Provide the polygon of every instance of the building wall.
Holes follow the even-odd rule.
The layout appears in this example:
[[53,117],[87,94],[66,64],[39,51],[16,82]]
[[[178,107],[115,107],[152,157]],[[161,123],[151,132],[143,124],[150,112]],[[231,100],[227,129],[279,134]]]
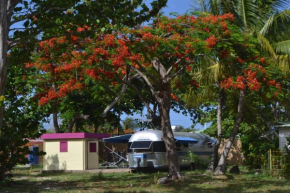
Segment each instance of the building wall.
[[280,128],[279,131],[279,146],[280,150],[284,151],[285,146],[287,142],[286,136],[287,137],[289,137],[290,135],[290,128]]
[[[85,155],[84,150],[85,152],[83,139],[67,139],[63,140],[45,140],[44,143],[44,152],[45,150],[46,154],[44,157],[43,169],[46,170],[84,170],[84,159]],[[68,152],[60,152],[60,141],[68,141]]]

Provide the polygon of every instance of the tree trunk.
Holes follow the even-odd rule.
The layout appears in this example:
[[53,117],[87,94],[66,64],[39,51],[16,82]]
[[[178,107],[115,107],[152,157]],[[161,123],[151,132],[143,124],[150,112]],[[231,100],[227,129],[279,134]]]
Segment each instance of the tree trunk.
[[78,119],[82,119],[86,120],[90,117],[88,116],[89,115],[79,114],[77,115],[71,119],[70,123],[68,124],[67,131],[68,133],[72,133],[73,127]]
[[[1,0],[0,3],[0,96],[3,96],[5,91],[5,87],[7,74],[7,52],[8,44],[7,46],[8,38],[8,31],[9,27],[8,14],[7,7],[8,9],[8,3],[10,3],[6,0]],[[2,124],[3,120],[4,108],[3,106],[0,106],[0,134],[1,136]]]
[[182,177],[180,171],[176,149],[175,142],[172,129],[171,128],[170,117],[169,115],[170,111],[171,91],[170,83],[167,83],[162,85],[162,95],[161,99],[158,103],[159,112],[161,117],[161,126],[163,134],[163,139],[166,147],[167,153],[167,157],[169,168],[169,173],[172,179],[173,180],[177,180],[181,178]]
[[[5,93],[5,88],[7,76],[7,71],[8,61],[7,57],[8,49],[8,34],[11,23],[11,19],[14,7],[19,3],[20,3],[20,0],[0,0],[0,96],[3,96]],[[4,112],[4,107],[0,105],[0,134],[1,136],[2,127]]]
[[58,122],[57,113],[53,113],[53,122],[55,133],[60,133],[60,130]]
[[243,115],[243,111],[245,98],[245,88],[244,90],[240,90],[238,107],[238,111],[237,116],[233,130],[229,139],[227,142],[222,154],[221,155],[217,168],[215,170],[214,174],[217,175],[224,175],[226,171],[226,160],[227,158],[232,145],[238,132],[239,127],[241,123]]
[[218,156],[218,151],[221,143],[222,133],[222,108],[224,97],[224,90],[220,88],[218,98],[217,115],[217,143],[215,144],[213,153],[211,157],[211,160],[208,166],[207,171],[208,172],[213,173],[216,166],[216,164]]

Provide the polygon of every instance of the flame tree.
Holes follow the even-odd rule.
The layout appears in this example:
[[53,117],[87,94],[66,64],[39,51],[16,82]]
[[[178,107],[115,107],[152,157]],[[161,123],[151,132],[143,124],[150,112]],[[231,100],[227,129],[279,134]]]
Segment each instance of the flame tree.
[[[147,86],[156,102],[161,119],[161,128],[163,132],[163,138],[167,151],[167,157],[169,165],[169,171],[173,180],[181,178],[175,146],[175,141],[171,127],[169,114],[172,101],[179,101],[178,96],[188,90],[198,90],[199,84],[192,76],[204,56],[213,57],[218,54],[226,60],[231,73],[227,74],[221,81],[224,89],[236,88],[244,92],[248,87],[250,91],[258,91],[262,85],[267,85],[274,93],[281,88],[275,84],[268,84],[269,80],[274,81],[269,64],[265,60],[258,57],[258,52],[255,48],[255,42],[242,34],[239,29],[233,24],[234,18],[230,13],[220,16],[202,16],[198,17],[185,15],[174,18],[161,17],[154,20],[152,27],[144,27],[140,29],[125,29],[108,33],[99,33],[89,37],[84,35],[89,29],[85,26],[77,28],[78,33],[54,38],[39,43],[40,48],[33,63],[27,63],[26,67],[39,69],[39,75],[33,78],[38,81],[38,89],[39,105],[45,105],[57,100],[61,100],[71,93],[88,88],[92,83],[96,85],[102,83],[113,86],[127,85],[135,91],[143,102],[144,98],[138,87],[131,81],[138,78]],[[148,112],[152,114],[152,109],[147,105]]]

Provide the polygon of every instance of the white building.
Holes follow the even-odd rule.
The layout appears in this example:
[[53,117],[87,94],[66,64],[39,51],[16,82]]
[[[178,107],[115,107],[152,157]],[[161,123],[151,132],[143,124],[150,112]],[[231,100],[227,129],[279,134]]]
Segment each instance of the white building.
[[289,146],[290,149],[290,144],[287,144],[287,137],[290,137],[290,122],[279,122],[277,126],[275,127],[278,129],[279,133],[279,146],[280,150],[284,151],[285,146]]

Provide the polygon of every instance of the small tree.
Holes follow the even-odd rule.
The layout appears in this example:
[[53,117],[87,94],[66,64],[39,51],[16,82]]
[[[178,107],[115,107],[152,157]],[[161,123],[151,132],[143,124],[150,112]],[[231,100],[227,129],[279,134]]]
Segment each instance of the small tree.
[[27,147],[28,139],[32,139],[39,138],[42,132],[41,129],[41,124],[47,115],[44,107],[40,107],[35,99],[31,98],[32,87],[30,83],[27,83],[25,77],[23,77],[23,70],[22,65],[17,65],[16,61],[19,61],[20,53],[25,50],[18,48],[19,49],[14,48],[11,53],[14,57],[9,59],[12,64],[9,68],[8,79],[5,95],[0,97],[0,105],[5,107],[5,113],[2,131],[2,135],[0,135],[0,181],[8,178],[12,175],[9,175],[14,166],[18,164],[24,164],[28,163],[28,159],[26,157],[30,152],[29,148]]

